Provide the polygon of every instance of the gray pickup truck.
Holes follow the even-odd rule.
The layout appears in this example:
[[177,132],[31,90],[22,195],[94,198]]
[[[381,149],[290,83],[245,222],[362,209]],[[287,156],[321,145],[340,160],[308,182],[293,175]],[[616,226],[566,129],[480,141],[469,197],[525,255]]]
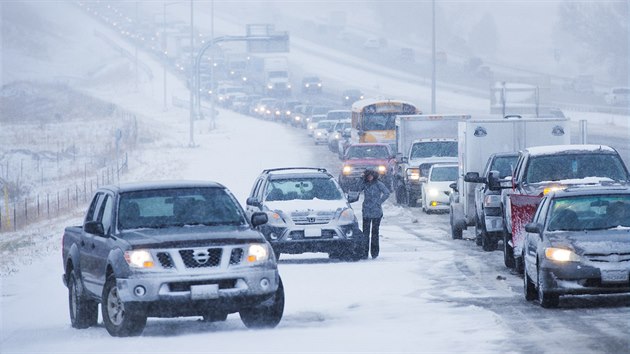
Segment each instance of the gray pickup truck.
[[64,234],[62,254],[64,268],[63,281],[68,289],[71,325],[76,328],[86,328],[97,324],[99,302],[105,327],[111,336],[134,336],[142,333],[148,317],[202,316],[206,321],[224,321],[229,313],[239,312],[242,321],[249,328],[274,327],[281,321],[284,307],[284,290],[272,249],[261,233],[253,228],[267,222],[267,214],[255,212],[248,221],[245,212],[230,191],[220,184],[212,182],[177,181],[172,182],[138,183],[103,187],[97,190],[86,214],[83,226],[67,227]]

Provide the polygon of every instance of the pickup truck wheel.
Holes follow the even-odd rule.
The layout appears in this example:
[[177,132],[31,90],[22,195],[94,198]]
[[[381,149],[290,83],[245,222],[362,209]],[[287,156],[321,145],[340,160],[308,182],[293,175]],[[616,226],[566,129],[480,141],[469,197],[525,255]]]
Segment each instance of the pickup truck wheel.
[[247,328],[273,328],[277,326],[281,320],[283,314],[285,298],[284,297],[284,290],[282,281],[280,278],[278,288],[273,296],[269,299],[253,307],[242,309],[238,312],[242,321]]
[[145,314],[132,308],[123,302],[119,295],[116,285],[116,278],[111,274],[107,279],[104,287],[103,294],[102,313],[103,321],[107,330],[112,336],[117,337],[136,336],[141,334],[146,324],[147,318]]
[[450,219],[451,233],[452,239],[462,239],[463,235],[463,230],[457,226],[454,222],[453,218],[453,214],[452,210],[450,214]]
[[97,324],[98,316],[98,302],[88,299],[83,293],[74,270],[72,270],[68,279],[69,310],[72,328],[82,329],[90,327]]
[[511,269],[515,268],[515,262],[512,245],[511,247],[509,244],[509,240],[511,239],[510,235],[506,232],[504,230],[503,237],[503,244],[504,262],[505,266]]

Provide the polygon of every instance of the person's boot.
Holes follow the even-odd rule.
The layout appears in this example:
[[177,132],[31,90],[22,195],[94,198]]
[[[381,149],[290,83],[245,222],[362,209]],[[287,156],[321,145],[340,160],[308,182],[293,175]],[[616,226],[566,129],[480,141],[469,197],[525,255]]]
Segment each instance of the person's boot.
[[373,235],[371,238],[371,255],[373,259],[378,257],[379,253],[379,240],[377,235]]

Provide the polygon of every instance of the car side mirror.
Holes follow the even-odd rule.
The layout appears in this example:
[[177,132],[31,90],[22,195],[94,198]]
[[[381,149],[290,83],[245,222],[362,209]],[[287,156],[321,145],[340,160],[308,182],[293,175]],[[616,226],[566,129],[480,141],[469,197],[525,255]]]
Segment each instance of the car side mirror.
[[350,191],[352,192],[348,192],[347,199],[349,203],[353,203],[357,201],[358,201],[360,193],[361,192]]
[[342,133],[342,137],[345,138],[349,138],[351,137],[351,133],[347,131],[343,131]]
[[246,201],[246,205],[251,206],[260,207],[261,205],[260,201],[255,197],[248,197]]
[[526,232],[539,234],[541,233],[542,229],[541,225],[539,223],[535,223],[531,222],[533,223],[527,223],[525,226],[525,230]]
[[100,236],[104,236],[105,235],[104,228],[102,223],[97,221],[89,221],[84,224],[84,231],[87,233],[96,235]]
[[454,182],[450,184],[449,187],[456,192],[460,192],[458,191],[457,182]]
[[464,177],[464,181],[466,182],[475,183],[484,183],[487,182],[480,178],[480,177],[478,172],[467,172]]
[[268,221],[268,217],[266,213],[262,212],[254,212],[252,215],[251,219],[251,223],[253,227],[256,227],[267,223]]

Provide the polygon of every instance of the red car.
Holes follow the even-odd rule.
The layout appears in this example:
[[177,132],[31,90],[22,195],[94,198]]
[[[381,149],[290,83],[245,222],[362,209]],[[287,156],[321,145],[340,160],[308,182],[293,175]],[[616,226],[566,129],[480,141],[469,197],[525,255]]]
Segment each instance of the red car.
[[339,178],[339,183],[344,191],[356,190],[360,184],[364,171],[368,169],[374,170],[378,172],[382,181],[392,190],[393,179],[395,168],[395,156],[391,149],[390,145],[382,143],[361,143],[348,146],[342,159],[343,163]]

